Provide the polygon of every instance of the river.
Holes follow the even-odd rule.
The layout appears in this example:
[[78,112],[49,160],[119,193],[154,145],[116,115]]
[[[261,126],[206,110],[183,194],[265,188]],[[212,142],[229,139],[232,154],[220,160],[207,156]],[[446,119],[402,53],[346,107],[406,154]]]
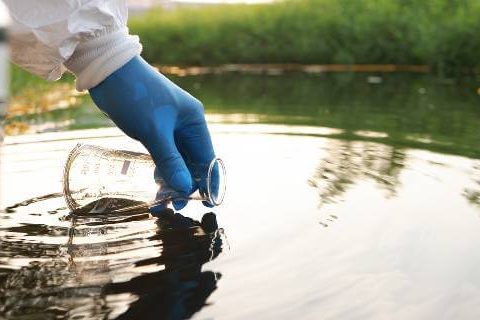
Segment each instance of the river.
[[112,318],[135,319],[247,319],[477,319],[480,315],[480,253],[476,253],[480,242],[480,107],[475,83],[455,83],[420,75],[316,74],[229,74],[179,77],[174,80],[204,101],[216,151],[226,164],[228,176],[225,204],[212,210],[192,201],[179,215],[160,220],[144,212],[96,216],[74,216],[68,211],[61,195],[63,165],[70,149],[78,142],[138,150],[143,147],[126,137],[88,103],[78,108],[23,118],[33,126],[53,128],[55,132],[8,136],[1,150],[0,275],[0,316],[16,319],[99,319]]

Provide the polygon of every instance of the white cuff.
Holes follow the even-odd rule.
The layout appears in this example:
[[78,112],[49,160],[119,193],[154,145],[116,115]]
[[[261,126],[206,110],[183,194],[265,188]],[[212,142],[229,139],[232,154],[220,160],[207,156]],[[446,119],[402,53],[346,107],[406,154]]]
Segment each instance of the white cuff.
[[79,91],[89,89],[97,85],[115,71],[124,65],[135,56],[141,53],[142,47],[139,42],[138,36],[132,36],[128,34],[128,28],[123,28],[112,33],[79,44],[71,57],[64,64],[76,77],[76,89]]

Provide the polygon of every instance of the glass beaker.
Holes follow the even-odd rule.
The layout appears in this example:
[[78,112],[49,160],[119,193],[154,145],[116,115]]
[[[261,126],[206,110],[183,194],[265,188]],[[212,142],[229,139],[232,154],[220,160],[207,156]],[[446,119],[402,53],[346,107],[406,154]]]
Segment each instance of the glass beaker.
[[[63,182],[63,194],[69,209],[73,212],[88,208],[88,213],[115,212],[127,211],[134,209],[149,209],[161,204],[177,199],[198,200],[204,201],[212,206],[217,206],[222,203],[226,189],[225,178],[225,169],[223,161],[218,158],[214,158],[207,167],[193,171],[207,172],[206,176],[202,177],[194,172],[192,177],[197,185],[205,185],[204,192],[197,191],[190,195],[181,194],[168,186],[163,179],[155,175],[154,179],[155,164],[150,155],[131,151],[110,149],[94,145],[78,144],[70,153],[65,164]],[[92,203],[96,203],[93,207],[89,208]]]

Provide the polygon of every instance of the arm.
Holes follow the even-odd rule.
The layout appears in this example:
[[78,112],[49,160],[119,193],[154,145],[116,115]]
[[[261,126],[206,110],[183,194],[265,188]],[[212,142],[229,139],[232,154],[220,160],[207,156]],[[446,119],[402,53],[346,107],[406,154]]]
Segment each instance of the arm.
[[[196,99],[149,66],[139,55],[141,48],[138,37],[129,35],[126,25],[127,17],[126,0],[89,1],[57,0],[5,0],[13,21],[11,33],[12,57],[13,61],[31,72],[49,80],[57,80],[67,68],[76,75],[76,86],[78,90],[88,89],[94,101],[127,135],[142,142],[150,153],[157,166],[156,175],[160,175],[171,187],[187,195],[199,188],[201,192],[206,187],[198,178],[206,175],[207,165],[215,156],[209,133],[204,116],[202,104]],[[186,205],[186,201],[176,201],[173,206],[179,210]]]
[[67,68],[77,76],[76,86],[79,91],[95,86],[116,70],[142,51],[137,37],[129,35],[126,25],[127,19],[127,8],[125,0],[92,0],[88,1],[48,0],[37,1],[33,0],[4,0],[9,10],[12,19],[11,34],[11,50],[13,62],[25,69],[47,80],[58,80]]

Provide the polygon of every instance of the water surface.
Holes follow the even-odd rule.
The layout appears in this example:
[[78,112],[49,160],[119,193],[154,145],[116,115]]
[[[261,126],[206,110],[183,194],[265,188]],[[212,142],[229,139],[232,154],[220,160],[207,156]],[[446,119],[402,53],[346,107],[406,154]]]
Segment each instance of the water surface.
[[[8,137],[2,149],[1,204],[0,227],[0,315],[12,318],[122,318],[275,319],[431,319],[477,319],[480,315],[480,255],[477,249],[480,244],[480,110],[474,83],[455,85],[420,77],[397,76],[372,79],[370,74],[354,77],[350,75],[326,76],[294,74],[286,76],[233,75],[188,77],[176,79],[205,102],[216,149],[228,166],[228,192],[223,205],[213,211],[191,202],[176,220],[159,220],[143,212],[133,212],[126,215],[87,217],[72,217],[58,193],[61,189],[61,170],[68,151],[79,141],[115,147],[142,149],[139,145],[125,137],[116,128],[106,128]],[[71,129],[92,116],[103,126],[108,122],[86,106],[70,111]],[[65,120],[66,114],[58,112],[53,119],[31,118],[32,122]],[[23,201],[49,194],[53,195],[11,207]]]

